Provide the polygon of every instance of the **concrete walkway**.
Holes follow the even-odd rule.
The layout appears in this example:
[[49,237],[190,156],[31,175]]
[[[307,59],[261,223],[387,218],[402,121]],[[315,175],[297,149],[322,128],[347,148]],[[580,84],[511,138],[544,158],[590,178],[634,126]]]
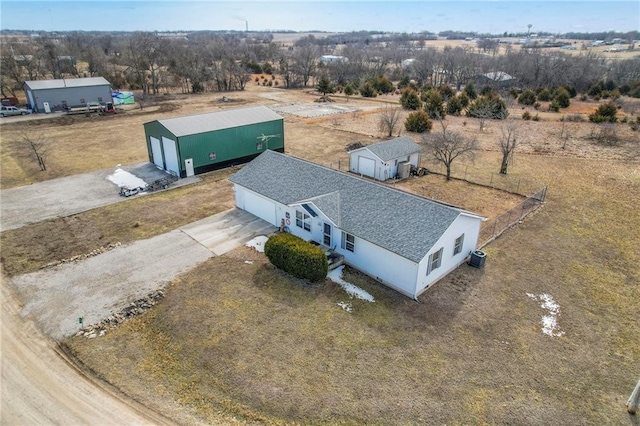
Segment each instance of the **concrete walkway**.
[[238,209],[231,209],[193,223],[180,229],[207,248],[213,253],[218,256],[230,251],[247,242],[257,235],[269,235],[278,229],[269,223],[245,211]]
[[[115,172],[115,168],[110,168],[93,172],[55,179],[26,186],[8,189],[0,191],[0,227],[2,231],[19,228],[28,224],[40,222],[48,219],[68,216],[102,206],[126,200],[127,198],[119,196],[118,187],[106,178]],[[167,175],[149,162],[120,167],[146,181],[146,184]],[[170,188],[181,186],[199,181],[199,177],[191,177],[174,182]]]

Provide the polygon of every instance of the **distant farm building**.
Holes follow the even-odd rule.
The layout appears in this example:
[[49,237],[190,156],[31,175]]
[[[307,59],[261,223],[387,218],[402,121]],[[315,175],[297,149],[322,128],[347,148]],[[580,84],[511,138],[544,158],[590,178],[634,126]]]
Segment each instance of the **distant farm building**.
[[473,78],[475,85],[480,88],[485,86],[489,86],[497,90],[508,89],[515,86],[517,84],[517,80],[512,76],[504,72],[490,72],[485,74],[479,75]]
[[332,62],[344,63],[348,62],[348,58],[341,56],[328,55],[324,55],[319,57],[319,62],[326,63],[334,63]]
[[258,106],[187,116],[156,120],[144,124],[145,135],[149,158],[157,167],[171,172],[181,177],[186,177],[249,161],[268,149],[284,153],[284,131],[283,118],[265,106]]
[[63,110],[74,107],[84,106],[89,102],[96,102],[103,103],[112,102],[110,84],[104,77],[91,77],[89,78],[81,78],[26,81],[23,86],[27,102],[35,112],[47,112]]

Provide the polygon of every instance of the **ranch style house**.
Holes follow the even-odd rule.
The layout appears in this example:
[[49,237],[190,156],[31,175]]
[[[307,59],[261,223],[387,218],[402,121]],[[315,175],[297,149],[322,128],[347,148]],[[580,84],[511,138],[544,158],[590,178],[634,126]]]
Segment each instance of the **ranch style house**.
[[415,299],[429,287],[463,263],[476,247],[481,223],[485,218],[473,213],[400,190],[347,173],[335,170],[271,150],[264,152],[229,178],[234,185],[236,206],[276,226],[284,223],[292,234],[334,250],[344,256],[345,263],[405,295]]

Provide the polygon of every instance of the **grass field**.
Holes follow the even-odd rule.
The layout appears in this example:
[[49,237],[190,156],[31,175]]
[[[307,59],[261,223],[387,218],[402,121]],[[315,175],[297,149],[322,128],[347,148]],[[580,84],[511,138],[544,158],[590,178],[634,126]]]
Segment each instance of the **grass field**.
[[[623,405],[635,382],[640,352],[638,306],[637,238],[627,231],[640,225],[637,200],[629,195],[640,191],[640,175],[635,164],[603,163],[596,174],[591,160],[532,157],[520,162],[524,174],[543,170],[551,188],[546,206],[486,248],[489,257],[483,271],[464,266],[413,302],[355,272],[346,273],[346,279],[370,292],[377,300],[373,304],[353,299],[354,313],[347,313],[336,304],[349,299],[338,286],[328,282],[313,287],[289,278],[268,265],[260,255],[243,248],[228,256],[213,259],[175,281],[159,308],[98,340],[72,339],[67,342],[83,361],[128,393],[161,406],[140,384],[157,389],[212,422],[234,416],[250,422],[280,422],[364,424],[451,423],[573,424],[620,424],[629,420]],[[558,321],[563,337],[551,337],[541,333],[541,318],[546,312],[526,295],[549,293],[560,306]],[[477,163],[494,164],[491,153]]]
[[[165,299],[152,310],[97,339],[72,338],[65,341],[83,364],[130,396],[171,417],[189,424],[192,414],[210,423],[327,424],[626,424],[631,421],[623,406],[640,373],[638,240],[636,231],[640,226],[640,165],[632,154],[638,148],[638,135],[619,125],[625,141],[620,147],[601,147],[586,138],[592,125],[572,122],[572,136],[565,150],[560,147],[557,120],[526,123],[524,144],[509,172],[516,177],[549,185],[548,199],[542,208],[485,248],[488,255],[484,270],[461,266],[414,302],[352,270],[346,269],[345,278],[374,295],[375,303],[349,299],[342,289],[329,281],[313,286],[287,277],[269,265],[263,255],[244,247],[206,262],[172,282]],[[49,262],[89,251],[110,242],[127,242],[149,237],[233,206],[233,193],[226,179],[232,171],[208,173],[200,183],[0,234],[4,272],[12,275],[31,271]],[[339,129],[329,121],[307,124],[304,120],[286,117],[287,152],[324,164],[335,164],[350,142],[378,139],[373,113],[345,119]],[[432,176],[403,182],[404,187],[491,217],[519,201],[519,197]],[[82,163],[67,153],[56,159],[51,173],[64,175],[74,169],[110,167],[130,152],[134,162],[146,159],[146,150],[140,148],[134,124],[158,118],[152,114],[137,116],[132,112],[113,120],[119,148],[108,149],[99,159],[97,149]],[[41,125],[70,154],[103,125],[97,121],[92,126],[71,124],[69,133],[57,123]],[[479,136],[484,150],[470,166],[483,176],[496,171],[500,159],[495,147],[499,126],[494,122]],[[5,150],[8,135],[18,135],[22,128],[3,126],[2,188],[53,177],[31,176],[10,164],[14,155]],[[555,338],[542,333],[542,318],[548,312],[528,295],[550,294],[559,306],[558,325],[563,335]],[[180,101],[181,108],[159,114],[183,114],[209,109],[216,100],[212,96]],[[453,117],[450,126],[470,134],[478,133],[475,122]],[[241,94],[249,102],[267,102],[260,87]],[[310,99],[302,92],[276,92],[288,101]],[[336,303],[350,300],[355,310],[349,314]]]

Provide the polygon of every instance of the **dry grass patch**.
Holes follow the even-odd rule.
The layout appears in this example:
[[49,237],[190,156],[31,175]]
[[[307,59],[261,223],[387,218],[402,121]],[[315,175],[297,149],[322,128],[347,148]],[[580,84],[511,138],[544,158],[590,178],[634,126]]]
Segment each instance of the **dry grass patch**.
[[[571,424],[578,418],[586,424],[623,424],[629,420],[623,405],[636,380],[640,329],[637,319],[638,240],[629,230],[640,227],[640,212],[636,195],[640,190],[638,167],[629,163],[529,156],[513,170],[525,176],[539,176],[552,184],[545,207],[487,247],[488,259],[483,271],[463,266],[439,282],[416,303],[348,268],[344,278],[373,294],[376,303],[353,300],[354,312],[349,315],[336,304],[349,298],[332,282],[312,286],[290,278],[272,267],[258,254],[243,248],[228,256],[212,259],[174,282],[164,301],[151,314],[140,319],[145,331],[129,325],[101,339],[71,339],[69,343],[79,356],[107,378],[124,370],[129,379],[121,381],[125,392],[151,400],[157,391],[210,422],[218,412],[264,423],[399,424],[417,423],[490,424]],[[542,317],[547,312],[526,294],[550,294],[561,307],[557,322],[564,336],[553,338],[541,333]],[[492,168],[496,157],[487,153],[475,161],[478,168]],[[134,387],[141,379],[147,380],[148,390]],[[171,366],[160,368],[155,360],[170,360]],[[153,338],[166,344],[150,343]]]

